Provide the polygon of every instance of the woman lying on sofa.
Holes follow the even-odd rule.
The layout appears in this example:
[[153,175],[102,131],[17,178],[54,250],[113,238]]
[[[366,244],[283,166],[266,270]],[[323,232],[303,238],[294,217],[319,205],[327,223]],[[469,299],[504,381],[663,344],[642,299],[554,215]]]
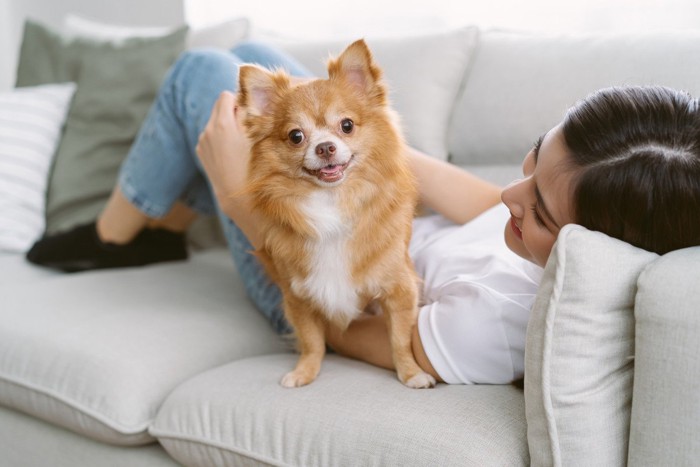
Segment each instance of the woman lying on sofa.
[[[573,222],[659,254],[700,243],[700,104],[687,94],[662,87],[607,88],[585,98],[568,111],[563,121],[541,137],[523,161],[523,178],[502,189],[453,166],[410,149],[423,203],[439,215],[415,219],[410,253],[423,282],[423,300],[413,338],[414,353],[420,365],[439,380],[449,383],[508,383],[523,376],[526,325],[543,269],[561,227]],[[259,243],[255,216],[245,199],[226,196],[240,191],[245,180],[249,146],[235,108],[236,74],[231,72],[241,63],[253,62],[269,67],[284,67],[297,77],[310,74],[288,56],[261,45],[248,43],[229,52],[203,51],[186,52],[173,66],[121,170],[119,181],[99,219],[94,223],[38,241],[27,255],[30,262],[69,271],[138,265],[187,258],[183,234],[198,212],[219,213],[233,259],[251,298],[280,334],[291,331],[282,314],[279,289],[270,281],[249,251]],[[329,332],[329,344],[339,353],[387,368],[394,368],[384,317],[364,314],[345,333]]]

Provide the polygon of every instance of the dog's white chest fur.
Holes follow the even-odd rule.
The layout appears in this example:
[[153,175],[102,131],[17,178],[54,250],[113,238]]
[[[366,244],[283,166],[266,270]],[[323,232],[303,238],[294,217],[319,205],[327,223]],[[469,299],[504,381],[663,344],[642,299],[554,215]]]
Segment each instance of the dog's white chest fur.
[[351,232],[351,226],[344,223],[333,190],[317,190],[304,203],[302,208],[309,222],[315,228],[319,238],[308,240],[306,253],[310,255],[310,271],[306,279],[292,281],[292,287],[295,293],[312,298],[320,305],[329,318],[347,323],[359,314],[357,294],[350,269],[350,254],[347,243]]

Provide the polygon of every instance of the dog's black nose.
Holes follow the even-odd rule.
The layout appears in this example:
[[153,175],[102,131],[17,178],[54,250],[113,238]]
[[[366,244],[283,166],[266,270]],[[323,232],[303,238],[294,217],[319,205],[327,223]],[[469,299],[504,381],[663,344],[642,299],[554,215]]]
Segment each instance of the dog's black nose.
[[317,145],[315,149],[316,155],[321,158],[327,159],[335,155],[337,149],[333,142],[324,142]]

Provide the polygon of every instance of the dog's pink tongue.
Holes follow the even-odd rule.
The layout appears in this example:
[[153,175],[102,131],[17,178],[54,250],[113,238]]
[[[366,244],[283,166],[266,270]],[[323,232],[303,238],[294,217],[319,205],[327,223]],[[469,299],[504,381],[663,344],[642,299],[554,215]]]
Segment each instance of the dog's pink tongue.
[[334,165],[332,166],[328,166],[321,169],[320,170],[321,173],[325,175],[332,175],[336,174],[341,171],[342,166],[340,165]]

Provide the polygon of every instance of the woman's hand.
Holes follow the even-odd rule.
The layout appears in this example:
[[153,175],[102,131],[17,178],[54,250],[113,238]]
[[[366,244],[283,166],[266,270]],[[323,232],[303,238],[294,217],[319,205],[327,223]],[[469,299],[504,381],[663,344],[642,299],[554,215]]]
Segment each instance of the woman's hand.
[[219,97],[213,107],[210,118],[205,128],[200,135],[196,150],[198,156],[215,192],[215,195],[223,207],[228,198],[233,197],[244,189],[250,150],[250,145],[241,121],[240,111],[236,105],[236,95],[225,90]]
[[257,224],[248,198],[244,193],[246,183],[251,146],[242,123],[244,115],[242,110],[236,106],[236,95],[224,90],[214,104],[209,121],[200,135],[196,148],[196,152],[210,181],[213,192],[223,212],[236,223],[239,228],[245,233],[252,245],[256,248],[258,241]]

